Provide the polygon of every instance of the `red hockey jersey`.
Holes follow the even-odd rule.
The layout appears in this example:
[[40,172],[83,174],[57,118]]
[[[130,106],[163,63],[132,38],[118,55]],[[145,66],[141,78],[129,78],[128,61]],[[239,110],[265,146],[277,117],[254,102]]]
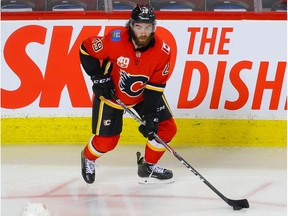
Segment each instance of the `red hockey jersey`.
[[159,92],[163,92],[167,81],[170,76],[169,73],[170,47],[161,39],[155,34],[155,43],[146,50],[145,51],[135,50],[131,41],[129,41],[129,35],[127,29],[123,27],[110,31],[105,37],[93,36],[85,40],[83,44],[89,55],[100,60],[107,59],[114,64],[110,75],[116,90],[115,95],[127,105],[134,105],[144,100],[143,93],[145,88]]

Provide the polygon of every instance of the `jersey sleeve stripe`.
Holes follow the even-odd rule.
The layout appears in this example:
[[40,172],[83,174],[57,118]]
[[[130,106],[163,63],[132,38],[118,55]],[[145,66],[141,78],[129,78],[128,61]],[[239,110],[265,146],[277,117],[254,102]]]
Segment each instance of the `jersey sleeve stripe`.
[[82,46],[81,44],[80,49],[81,54],[85,55],[89,55],[88,56],[90,55],[83,49],[82,50]]

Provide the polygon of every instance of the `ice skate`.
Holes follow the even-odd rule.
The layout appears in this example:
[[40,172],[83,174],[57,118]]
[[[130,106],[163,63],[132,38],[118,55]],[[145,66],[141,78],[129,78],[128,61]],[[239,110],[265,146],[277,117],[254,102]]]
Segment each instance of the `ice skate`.
[[84,181],[88,183],[88,184],[92,184],[95,180],[95,161],[88,160],[85,156],[84,153],[84,149],[81,153],[81,162],[82,174]]
[[173,172],[171,170],[165,169],[160,167],[155,164],[151,164],[146,162],[142,156],[141,158],[141,153],[139,152],[136,153],[137,157],[138,170],[139,182],[141,184],[161,184],[170,183],[174,182],[173,176]]

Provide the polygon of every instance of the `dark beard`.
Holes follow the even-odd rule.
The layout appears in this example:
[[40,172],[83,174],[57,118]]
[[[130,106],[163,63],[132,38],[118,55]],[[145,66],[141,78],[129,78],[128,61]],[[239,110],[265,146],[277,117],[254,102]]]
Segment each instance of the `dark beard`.
[[147,47],[153,38],[154,37],[154,33],[152,33],[144,40],[146,41],[140,41],[136,36],[133,31],[131,31],[131,35],[133,40],[135,43],[139,48],[146,47]]

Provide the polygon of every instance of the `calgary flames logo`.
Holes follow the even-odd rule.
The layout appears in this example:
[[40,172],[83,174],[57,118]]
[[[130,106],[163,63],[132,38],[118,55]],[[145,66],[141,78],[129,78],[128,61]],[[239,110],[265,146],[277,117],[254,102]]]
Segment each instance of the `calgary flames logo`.
[[132,75],[128,74],[123,70],[121,70],[120,73],[120,77],[119,86],[121,91],[125,93],[129,96],[132,97],[136,97],[138,96],[144,91],[145,85],[148,81],[148,77],[139,75]]

